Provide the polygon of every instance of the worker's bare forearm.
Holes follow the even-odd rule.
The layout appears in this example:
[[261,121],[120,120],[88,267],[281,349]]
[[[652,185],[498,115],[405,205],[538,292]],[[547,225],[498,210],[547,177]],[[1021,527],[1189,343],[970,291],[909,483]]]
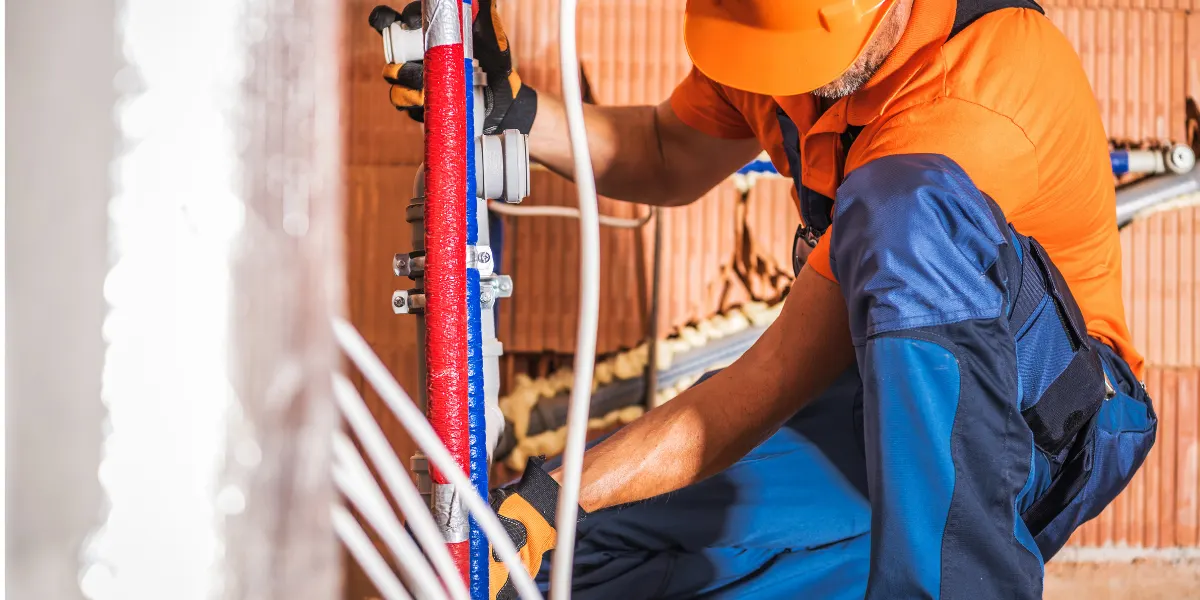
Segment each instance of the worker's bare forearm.
[[749,351],[728,368],[629,425],[586,453],[579,504],[588,511],[636,501],[673,491],[724,470],[772,434],[788,418],[832,383],[854,360],[843,303],[837,286],[806,268],[779,319],[763,335]]
[[[580,494],[580,505],[589,511],[640,500],[676,490],[703,479],[730,465],[771,434],[782,420],[795,409],[778,394],[772,394],[765,386],[739,380],[739,368],[732,366],[702,384],[685,392],[667,404],[648,413],[587,453]],[[757,410],[740,405],[749,398],[761,399],[769,396],[776,400]]]
[[[598,193],[603,195],[636,202],[655,204],[674,201],[663,189],[663,179],[654,177],[656,172],[661,173],[661,158],[652,135],[653,106],[603,107],[584,105],[584,112]],[[540,93],[538,113],[529,138],[531,158],[553,171],[570,179],[574,177],[574,164],[563,105],[559,99]]]
[[[584,105],[584,113],[597,190],[601,195],[628,201],[661,206],[685,205],[701,196],[759,151],[755,140],[721,140],[705,136],[681,123],[667,104],[657,106],[608,106]],[[574,179],[574,165],[564,108],[560,100],[547,93],[539,92],[538,111],[529,138],[531,159],[559,174]],[[699,143],[692,136],[703,137],[708,144]]]

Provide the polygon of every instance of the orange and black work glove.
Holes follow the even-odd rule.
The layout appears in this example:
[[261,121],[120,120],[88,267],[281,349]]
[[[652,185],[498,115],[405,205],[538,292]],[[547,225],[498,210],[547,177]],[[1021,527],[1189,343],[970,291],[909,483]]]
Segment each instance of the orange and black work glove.
[[[542,468],[543,460],[534,456],[529,461],[521,480],[516,485],[499,488],[490,494],[490,503],[517,549],[521,561],[531,577],[536,576],[541,566],[544,554],[555,548],[557,536],[555,527],[559,488],[557,482]],[[516,600],[518,595],[509,575],[507,568],[493,549],[489,554],[489,568],[490,598],[501,600]],[[580,507],[579,520],[587,515]]]
[[[513,128],[527,135],[530,131],[537,108],[537,93],[524,84],[512,67],[511,50],[494,0],[479,0],[478,12],[473,25],[474,54],[488,81],[484,89],[484,109],[483,134],[491,134]],[[403,64],[387,64],[384,69],[384,79],[391,85],[390,98],[393,105],[406,113],[415,120],[423,122],[424,115],[423,68],[421,61],[411,61]],[[404,29],[421,29],[421,10],[420,1],[409,3],[400,13],[387,6],[377,6],[369,16],[370,25],[382,34],[391,24],[398,21]]]

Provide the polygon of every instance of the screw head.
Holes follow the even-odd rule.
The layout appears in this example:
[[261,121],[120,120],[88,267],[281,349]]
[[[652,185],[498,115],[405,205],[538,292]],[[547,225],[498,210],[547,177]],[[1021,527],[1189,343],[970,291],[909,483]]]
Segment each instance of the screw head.
[[1178,173],[1186,173],[1194,168],[1196,159],[1194,153],[1190,147],[1185,145],[1180,144],[1171,148],[1167,156],[1167,166],[1169,170]]
[[403,308],[406,303],[404,296],[398,295],[393,298],[393,305],[397,308]]
[[395,275],[400,276],[409,274],[410,270],[410,257],[406,254],[400,253],[393,256],[393,271]]
[[479,254],[479,261],[482,263],[490,263],[491,259],[490,253],[484,252]]

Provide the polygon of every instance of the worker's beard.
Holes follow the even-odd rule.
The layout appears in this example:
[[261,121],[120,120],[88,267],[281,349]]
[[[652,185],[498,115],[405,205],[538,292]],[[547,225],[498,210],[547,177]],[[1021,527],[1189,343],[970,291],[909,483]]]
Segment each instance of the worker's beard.
[[815,96],[828,99],[838,99],[853,94],[867,84],[886,60],[903,35],[911,11],[912,1],[898,0],[893,6],[867,47],[853,64],[835,81],[820,87],[810,92]]
[[810,92],[815,96],[827,99],[838,99],[853,94],[865,85],[875,74],[886,58],[886,53],[878,62],[872,63],[857,62],[838,79],[831,83],[820,87]]

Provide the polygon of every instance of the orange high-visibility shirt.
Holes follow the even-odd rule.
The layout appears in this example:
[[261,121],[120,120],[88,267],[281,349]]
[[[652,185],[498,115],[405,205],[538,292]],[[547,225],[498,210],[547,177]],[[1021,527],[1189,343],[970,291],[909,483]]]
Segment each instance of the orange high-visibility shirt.
[[[1032,9],[1004,8],[983,16],[948,40],[956,8],[956,0],[915,0],[909,24],[897,47],[865,87],[823,111],[813,96],[771,97],[724,87],[694,69],[672,94],[671,106],[683,122],[708,135],[725,138],[758,138],[780,172],[791,176],[775,111],[782,107],[800,131],[801,180],[806,187],[834,199],[845,174],[874,159],[894,154],[929,153],[945,155],[959,164],[980,190],[992,198],[1019,232],[1038,239],[1063,274],[1087,322],[1089,333],[1111,345],[1141,378],[1144,366],[1126,325],[1121,290],[1121,251],[1115,216],[1115,196],[1107,141],[1095,100],[1077,55],[1064,37],[1045,16]],[[820,274],[834,280],[829,263],[828,235],[823,236],[807,261]],[[841,134],[850,125],[863,127],[848,156],[842,157]]]

